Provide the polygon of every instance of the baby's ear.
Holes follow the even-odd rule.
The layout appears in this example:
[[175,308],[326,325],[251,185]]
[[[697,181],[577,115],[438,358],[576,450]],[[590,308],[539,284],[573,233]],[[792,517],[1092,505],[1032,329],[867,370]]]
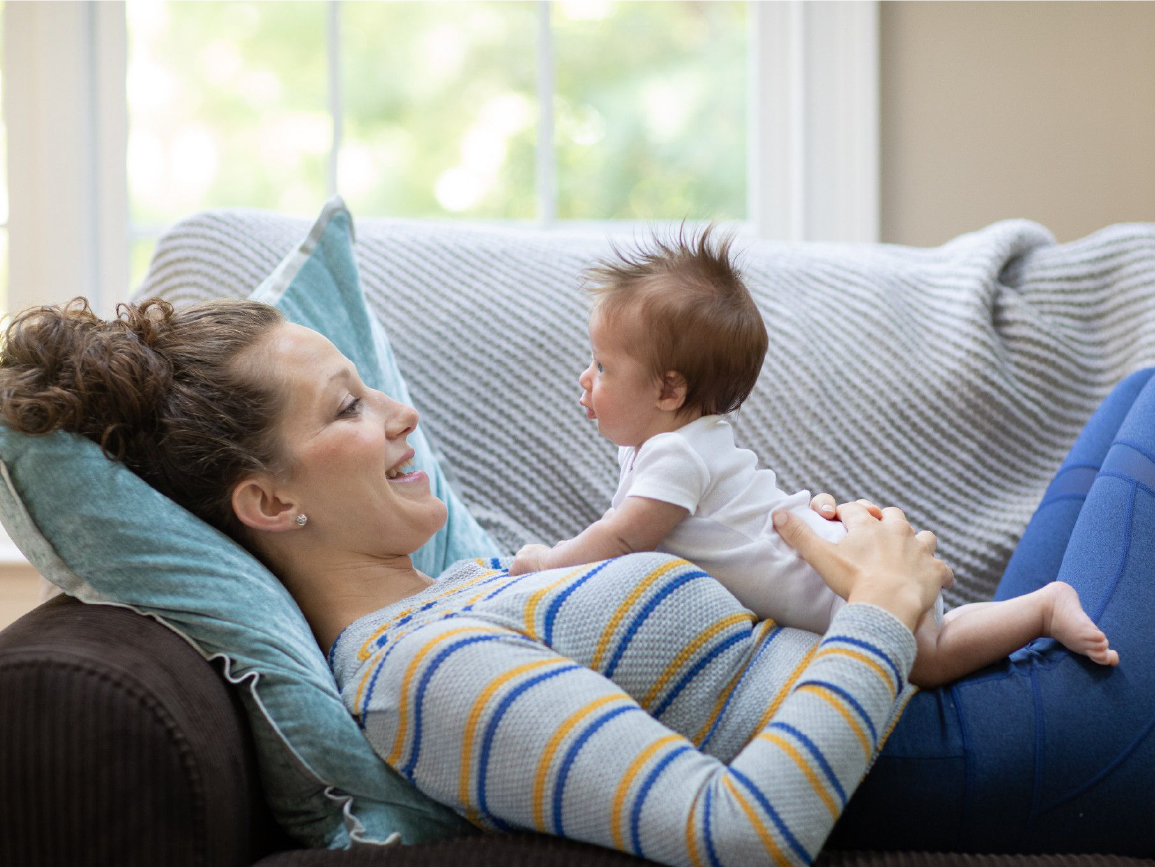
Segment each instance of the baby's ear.
[[658,408],[666,411],[675,412],[681,408],[685,401],[688,387],[685,377],[676,371],[670,370],[664,373],[662,380],[658,403]]

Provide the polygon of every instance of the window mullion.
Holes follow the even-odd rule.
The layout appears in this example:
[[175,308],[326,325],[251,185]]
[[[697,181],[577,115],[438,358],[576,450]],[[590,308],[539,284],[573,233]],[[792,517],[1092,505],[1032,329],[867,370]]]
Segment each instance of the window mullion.
[[343,92],[341,70],[341,33],[340,0],[330,0],[328,7],[327,45],[329,66],[329,106],[332,119],[332,141],[328,169],[328,192],[331,197],[339,192],[339,160],[343,134]]
[[116,304],[125,299],[133,288],[130,284],[130,215],[127,165],[128,115],[126,82],[128,50],[126,4],[122,1],[89,4],[94,18],[92,25],[92,41],[93,87],[91,123],[95,150],[92,160],[94,179],[92,222],[96,245],[98,284],[96,300],[104,314],[114,313]]
[[789,240],[870,241],[878,240],[879,189],[878,0],[824,4],[792,0],[781,3],[752,3],[750,7],[751,68],[749,214],[759,236]]
[[806,88],[801,80],[804,69],[801,63],[803,9],[797,0],[791,3],[749,3],[750,98],[748,112],[750,135],[748,181],[748,215],[760,237],[800,241],[804,236],[802,198],[805,194],[805,174],[801,159],[805,152],[805,114],[801,100]]
[[538,105],[536,162],[536,197],[539,224],[545,226],[555,224],[557,217],[557,170],[554,143],[554,49],[551,25],[549,0],[538,0],[537,65],[536,77]]

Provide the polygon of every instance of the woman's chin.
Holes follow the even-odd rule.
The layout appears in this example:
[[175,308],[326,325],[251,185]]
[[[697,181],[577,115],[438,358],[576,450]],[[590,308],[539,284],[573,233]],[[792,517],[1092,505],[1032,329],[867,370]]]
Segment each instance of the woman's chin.
[[434,531],[434,534],[446,525],[448,517],[448,508],[446,504],[438,498],[434,497],[433,499],[435,500],[439,507],[438,511],[439,515],[437,526]]
[[446,526],[448,515],[448,509],[445,503],[438,498],[431,496],[430,498],[431,502],[428,520],[425,525],[429,533],[421,544],[423,545],[427,542],[438,532]]

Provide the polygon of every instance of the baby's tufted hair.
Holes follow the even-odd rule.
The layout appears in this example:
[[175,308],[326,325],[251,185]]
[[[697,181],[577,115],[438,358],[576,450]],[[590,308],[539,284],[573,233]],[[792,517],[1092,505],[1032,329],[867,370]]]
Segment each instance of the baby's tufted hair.
[[585,286],[594,303],[593,314],[612,326],[627,330],[638,351],[637,356],[659,382],[667,371],[676,371],[686,379],[687,393],[680,412],[700,411],[704,415],[734,412],[750,394],[758,378],[769,342],[763,318],[732,260],[733,236],[714,237],[718,227],[712,224],[695,235],[682,226],[669,241],[657,236],[631,249],[613,248],[613,256],[587,269]]
[[246,353],[259,348],[271,328],[285,320],[277,309],[254,301],[228,300],[208,302],[177,310],[166,301],[152,297],[138,304],[118,304],[116,319],[102,320],[82,297],[63,305],[31,308],[17,315],[7,328],[0,354],[0,418],[19,432],[37,435],[59,430],[81,434],[99,444],[107,457],[122,462],[160,492],[212,525],[242,542],[244,530],[231,509],[232,487],[245,476],[260,472],[281,473],[287,464],[276,432],[284,397],[274,375],[259,372]]

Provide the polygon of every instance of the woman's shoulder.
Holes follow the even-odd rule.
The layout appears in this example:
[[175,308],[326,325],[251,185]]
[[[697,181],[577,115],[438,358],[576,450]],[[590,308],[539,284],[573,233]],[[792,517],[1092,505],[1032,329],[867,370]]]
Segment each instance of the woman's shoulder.
[[448,582],[460,580],[466,580],[480,574],[509,568],[514,558],[510,556],[495,556],[482,558],[469,558],[456,561],[450,564],[437,578],[433,586],[435,587],[444,585]]

